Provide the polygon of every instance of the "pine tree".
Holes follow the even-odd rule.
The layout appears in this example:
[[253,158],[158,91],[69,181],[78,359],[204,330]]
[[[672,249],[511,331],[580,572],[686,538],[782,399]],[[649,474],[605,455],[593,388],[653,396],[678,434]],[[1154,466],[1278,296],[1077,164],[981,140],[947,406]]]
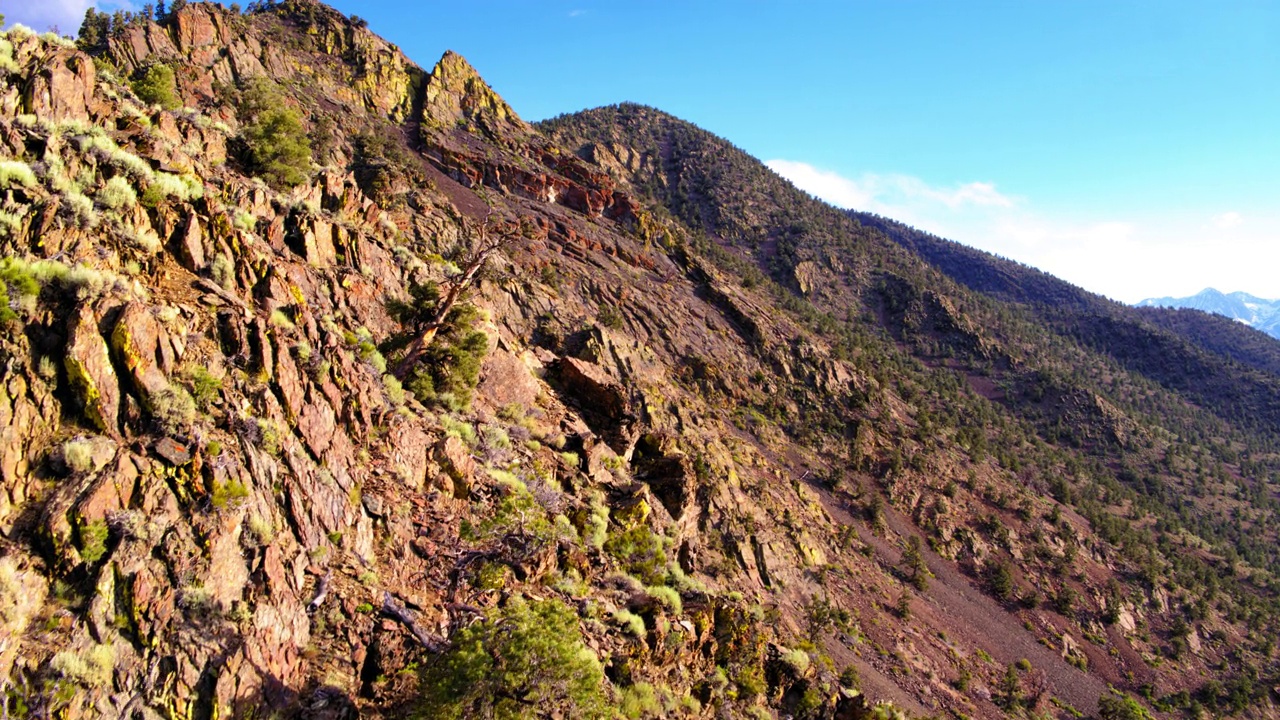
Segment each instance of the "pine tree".
[[923,592],[928,586],[929,571],[922,552],[922,545],[919,537],[913,535],[908,538],[907,545],[903,553],[903,562],[907,568],[911,582],[919,590]]
[[1016,665],[1011,663],[1007,668],[998,686],[999,695],[1003,705],[1007,708],[1013,708],[1018,706],[1022,702],[1021,687],[1021,683]]
[[91,7],[86,10],[85,15],[79,30],[77,44],[80,49],[91,53],[105,48],[111,27],[111,18],[106,13],[101,13]]

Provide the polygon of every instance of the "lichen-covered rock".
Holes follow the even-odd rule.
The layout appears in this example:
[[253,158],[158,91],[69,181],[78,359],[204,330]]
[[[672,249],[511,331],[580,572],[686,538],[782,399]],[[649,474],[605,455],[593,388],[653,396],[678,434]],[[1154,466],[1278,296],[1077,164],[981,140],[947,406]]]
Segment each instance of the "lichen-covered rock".
[[528,127],[501,97],[496,94],[462,56],[449,50],[438,62],[426,79],[424,91],[423,121],[431,126],[448,129],[460,125],[474,123],[479,129],[492,137],[499,137],[506,133],[528,131]]
[[127,370],[133,386],[145,403],[150,403],[153,398],[170,387],[165,370],[171,370],[173,363],[172,351],[165,331],[150,309],[143,304],[134,302],[124,306],[117,319],[111,335],[111,346],[118,360]]
[[109,433],[116,433],[120,406],[120,384],[112,365],[107,345],[99,330],[99,319],[89,306],[81,306],[71,324],[64,363],[68,379],[86,416],[95,427]]

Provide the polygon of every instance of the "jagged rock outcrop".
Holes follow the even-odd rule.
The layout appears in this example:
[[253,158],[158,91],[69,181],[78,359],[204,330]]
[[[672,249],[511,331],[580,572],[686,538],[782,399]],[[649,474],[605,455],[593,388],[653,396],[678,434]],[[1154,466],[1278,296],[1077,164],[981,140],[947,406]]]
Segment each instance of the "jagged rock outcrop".
[[[1169,478],[1220,450],[1175,454],[1175,433],[1146,431],[1129,398],[1165,403],[1162,389],[1134,381],[1117,392],[1038,369],[1064,358],[1120,378],[1124,371],[1079,347],[1028,343],[1017,308],[995,311],[841,214],[811,201],[735,165],[739,153],[647,108],[603,127],[524,123],[462,58],[450,52],[427,74],[357,22],[315,2],[288,0],[238,14],[204,2],[116,28],[97,58],[22,32],[8,33],[15,65],[0,67],[0,280],[6,293],[0,339],[0,680],[27,693],[33,713],[64,716],[405,716],[430,691],[408,667],[439,669],[460,634],[494,619],[518,597],[560,606],[603,669],[608,703],[651,705],[648,715],[865,717],[882,697],[916,713],[1003,717],[989,690],[1013,667],[1032,711],[1094,707],[1108,683],[1172,693],[1197,673],[1215,677],[1239,657],[1266,663],[1235,599],[1256,578],[1203,543],[1178,558],[1220,579],[1219,602],[1182,629],[1172,616],[1195,600],[1160,573],[1159,553],[1193,544],[1106,476],[1117,445],[1163,452]],[[294,188],[252,178],[233,86],[259,76],[279,81],[279,102],[297,113],[317,152]],[[174,66],[183,111],[141,105],[122,81],[154,61]],[[1191,652],[1152,664],[1176,628]],[[1152,464],[1121,478],[1162,490]],[[1083,449],[1034,432],[1049,419]],[[1246,476],[1242,459],[1199,478]],[[1127,533],[1154,527],[1164,533],[1149,542]],[[482,262],[476,240],[497,242]]]
[[[130,25],[110,38],[110,55],[127,77],[152,62],[179,63],[188,71],[180,77],[179,89],[185,100],[215,100],[215,83],[235,85],[257,77],[266,77],[278,82],[302,70],[286,55],[286,50],[258,33],[244,33],[246,19],[226,12],[211,4],[191,3],[173,13],[171,21],[164,24],[148,21]],[[280,8],[281,15],[298,26],[292,35],[318,53],[342,61],[327,66],[328,73],[318,75],[326,82],[323,94],[329,101],[362,108],[399,122],[409,116],[422,78],[420,73],[398,49],[328,7],[313,0],[291,0]]]
[[28,76],[23,92],[23,112],[54,121],[84,121],[98,113],[90,111],[103,104],[94,96],[96,75],[92,60],[85,54],[58,47],[51,53],[41,58],[40,66]]
[[513,140],[515,134],[529,134],[530,128],[516,114],[505,101],[494,92],[465,59],[451,51],[447,51],[427,77],[424,86],[423,121],[430,126],[446,130],[461,127],[473,126],[491,139],[500,141]]

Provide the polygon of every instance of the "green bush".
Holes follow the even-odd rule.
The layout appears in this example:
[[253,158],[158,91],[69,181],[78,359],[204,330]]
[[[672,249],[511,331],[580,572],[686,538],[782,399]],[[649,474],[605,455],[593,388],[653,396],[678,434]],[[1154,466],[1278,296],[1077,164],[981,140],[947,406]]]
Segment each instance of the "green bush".
[[1098,709],[1100,720],[1150,720],[1151,716],[1135,699],[1126,696],[1110,695],[1103,695],[1098,702]]
[[21,229],[25,216],[14,213],[0,211],[0,237],[9,237],[16,236]]
[[312,161],[310,143],[299,115],[295,110],[285,107],[274,107],[265,110],[243,130],[242,137],[246,146],[250,170],[276,188],[292,187],[306,181]]
[[231,479],[224,483],[215,483],[211,497],[211,504],[216,509],[222,509],[250,496],[248,488],[239,479]]
[[491,610],[485,620],[463,629],[454,636],[452,648],[428,667],[422,677],[423,702],[416,717],[447,720],[476,717],[507,719],[551,717],[572,718],[610,718],[602,688],[604,675],[598,659],[583,642],[575,613],[557,599],[528,601],[516,596],[503,608]]
[[251,232],[256,229],[257,220],[253,214],[243,209],[236,209],[233,222],[234,227],[246,232]]
[[404,389],[399,380],[394,376],[390,374],[383,374],[382,379],[383,385],[388,399],[392,405],[399,406],[403,405],[406,397]]
[[582,535],[587,545],[596,550],[602,550],[608,537],[609,509],[605,502],[603,493],[598,490],[593,490],[589,496],[589,511],[584,524]]
[[97,192],[97,201],[108,209],[119,211],[133,208],[137,204],[138,198],[135,190],[123,176],[115,176],[106,182],[102,189]]
[[495,562],[484,562],[476,572],[473,584],[475,588],[487,591],[500,590],[507,586],[510,570],[506,565]]
[[146,207],[155,208],[162,202],[170,198],[185,202],[201,198],[204,194],[204,188],[200,179],[190,175],[177,175],[161,172],[156,172],[151,175],[147,186],[142,196],[141,201]]
[[210,273],[214,280],[220,286],[230,291],[234,286],[235,280],[235,265],[231,258],[225,253],[219,253],[214,257],[210,267]]
[[768,687],[764,677],[763,670],[757,665],[746,665],[734,676],[734,683],[738,688],[740,698],[749,700],[765,692]]
[[13,56],[13,46],[7,37],[0,36],[0,72],[7,73],[15,73],[20,69]]
[[664,538],[655,534],[646,526],[641,525],[626,531],[610,536],[604,545],[605,552],[617,559],[627,571],[647,584],[654,585],[662,584],[666,578],[666,543]]
[[474,446],[477,442],[477,437],[474,426],[467,422],[446,415],[439,418],[440,423],[447,436],[457,437],[469,446]]
[[1073,610],[1078,598],[1078,592],[1068,586],[1064,586],[1052,597],[1052,603],[1055,610],[1059,613],[1065,616],[1069,615]]
[[106,554],[106,543],[109,533],[107,523],[102,520],[87,522],[79,528],[81,559],[85,562],[91,564],[96,562]]
[[116,652],[114,646],[109,644],[95,645],[85,651],[66,650],[57,653],[50,661],[50,668],[62,676],[86,687],[105,687],[111,682],[116,662]]
[[196,418],[196,404],[192,397],[183,387],[172,385],[155,393],[150,397],[151,411],[154,421],[161,432],[171,435],[181,434],[190,429]]
[[664,709],[653,686],[648,683],[638,683],[622,690],[619,708],[623,716],[629,720],[640,720],[644,718],[657,718],[664,717]]
[[674,614],[679,615],[682,611],[682,600],[678,591],[670,587],[659,585],[646,587],[647,594],[652,598],[658,601]]
[[991,590],[995,597],[1002,601],[1007,601],[1012,597],[1015,587],[1013,576],[1009,566],[1004,563],[996,563],[988,568],[988,579]]
[[629,634],[635,637],[644,637],[646,633],[645,625],[642,617],[624,608],[619,608],[612,613],[613,620],[625,630]]
[[82,229],[90,229],[96,227],[99,221],[98,215],[91,200],[73,188],[64,193],[62,200],[62,208],[69,217]]
[[624,319],[622,315],[615,307],[605,305],[600,307],[597,316],[597,321],[601,326],[612,329],[620,329],[624,324]]
[[33,275],[30,266],[25,262],[17,258],[2,258],[0,262],[0,323],[18,319],[18,315],[13,309],[13,298],[11,293],[17,296],[19,306],[25,308],[34,308],[35,300],[41,291],[41,285]]
[[441,404],[455,411],[463,411],[469,408],[479,377],[482,362],[488,350],[488,337],[483,333],[473,328],[480,315],[473,305],[459,305],[451,312],[424,356],[424,360],[410,374],[407,387],[421,402]]
[[173,69],[163,64],[154,64],[149,67],[136,79],[132,83],[132,87],[136,95],[144,102],[149,104],[158,105],[164,109],[171,110],[178,108],[181,104],[176,91],[176,83]]
[[8,188],[16,185],[29,187],[36,184],[36,177],[28,164],[20,160],[0,160],[0,187]]
[[188,389],[192,398],[198,407],[207,411],[218,398],[222,389],[222,380],[210,372],[205,367],[196,365],[186,367],[181,374],[181,379]]
[[65,442],[62,447],[63,460],[68,469],[73,473],[82,474],[87,473],[93,469],[94,462],[93,455],[93,443],[86,438],[78,438]]
[[548,518],[545,510],[527,488],[522,480],[510,473],[489,468],[489,474],[499,482],[502,498],[495,504],[492,515],[475,525],[475,539],[488,540],[515,534],[520,535],[529,548],[545,546],[557,540],[557,528]]
[[781,660],[787,665],[793,669],[798,676],[804,676],[808,671],[811,664],[811,659],[809,655],[806,651],[799,649],[794,649],[787,652],[781,656]]

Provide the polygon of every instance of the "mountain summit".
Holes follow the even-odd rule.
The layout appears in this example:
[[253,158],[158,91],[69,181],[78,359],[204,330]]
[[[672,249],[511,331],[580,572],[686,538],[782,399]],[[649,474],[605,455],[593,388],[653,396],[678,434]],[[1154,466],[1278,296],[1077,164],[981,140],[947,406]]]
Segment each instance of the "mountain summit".
[[1274,337],[1280,338],[1280,300],[1268,300],[1242,292],[1223,293],[1213,288],[1207,288],[1193,296],[1181,298],[1166,297],[1145,299],[1137,303],[1137,307],[1156,307],[1193,309],[1224,316],[1260,330]]
[[459,55],[448,53],[427,72],[356,20],[310,0],[288,0],[235,11],[204,2],[86,18],[78,46],[16,27],[0,37],[0,701],[9,717],[807,718],[964,717],[1277,717],[1280,544],[1280,351],[1260,333],[1216,315],[1114,304],[1045,274],[876,217],[846,213],[810,198],[728,142],[657,109],[625,103],[526,124]]

